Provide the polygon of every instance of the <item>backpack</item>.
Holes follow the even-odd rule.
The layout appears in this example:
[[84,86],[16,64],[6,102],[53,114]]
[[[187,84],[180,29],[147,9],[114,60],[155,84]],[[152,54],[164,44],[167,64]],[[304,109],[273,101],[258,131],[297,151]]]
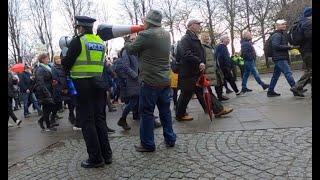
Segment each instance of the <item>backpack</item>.
[[264,48],[263,48],[265,56],[268,57],[272,57],[272,45],[271,41],[273,33],[271,34],[270,35],[268,39],[267,39],[264,45]]
[[288,38],[288,42],[292,45],[301,45],[303,43],[304,35],[303,31],[301,27],[302,27],[302,23],[300,21],[296,21],[290,28],[287,36]]

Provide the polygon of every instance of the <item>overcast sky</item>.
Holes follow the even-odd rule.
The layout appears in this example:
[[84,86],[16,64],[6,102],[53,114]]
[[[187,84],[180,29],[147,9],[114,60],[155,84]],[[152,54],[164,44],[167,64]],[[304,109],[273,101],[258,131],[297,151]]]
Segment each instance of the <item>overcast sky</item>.
[[[65,17],[61,13],[59,5],[59,3],[53,3],[57,1],[58,0],[54,0],[52,1],[54,12],[53,10],[52,18],[53,24],[52,29],[54,46],[56,51],[60,51],[60,49],[58,45],[58,42],[61,36],[69,35],[68,34],[68,32],[66,28],[67,26],[65,22]],[[121,10],[120,6],[119,5],[119,0],[97,0],[94,2],[101,4],[103,4],[108,12],[108,22],[104,22],[98,21],[95,22],[94,29],[100,24],[102,23],[111,24],[124,24],[125,21],[127,25],[130,22],[120,16],[119,10]],[[113,56],[115,55],[117,50],[120,50],[123,45],[123,39],[121,38],[117,38],[110,41],[109,42],[109,49],[111,46]],[[263,43],[259,42],[254,45],[258,55],[262,55],[263,54],[262,45],[262,44]],[[236,39],[234,44],[235,46],[236,51],[240,51],[240,44],[239,40]],[[178,40],[181,38],[181,35],[177,33],[175,39]],[[231,53],[231,46],[229,44],[228,48]],[[92,16],[94,18],[98,18],[93,16]]]

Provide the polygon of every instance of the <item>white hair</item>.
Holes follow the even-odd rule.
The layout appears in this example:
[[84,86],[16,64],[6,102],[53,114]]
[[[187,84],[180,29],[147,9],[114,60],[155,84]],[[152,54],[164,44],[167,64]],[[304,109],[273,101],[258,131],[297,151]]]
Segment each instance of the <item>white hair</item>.
[[222,42],[226,39],[229,39],[229,36],[228,35],[224,35],[220,37],[220,41]]

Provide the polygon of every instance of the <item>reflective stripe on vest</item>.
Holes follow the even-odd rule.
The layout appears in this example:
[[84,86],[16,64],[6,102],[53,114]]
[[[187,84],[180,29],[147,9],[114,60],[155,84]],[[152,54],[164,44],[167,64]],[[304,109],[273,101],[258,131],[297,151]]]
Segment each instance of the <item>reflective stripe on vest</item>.
[[105,46],[103,40],[98,36],[91,34],[86,34],[80,37],[81,47],[81,53],[80,53],[71,69],[70,74],[71,72],[71,77],[75,79],[78,78],[84,78],[97,76],[101,76],[101,75],[103,71],[104,64],[103,59],[104,61]]

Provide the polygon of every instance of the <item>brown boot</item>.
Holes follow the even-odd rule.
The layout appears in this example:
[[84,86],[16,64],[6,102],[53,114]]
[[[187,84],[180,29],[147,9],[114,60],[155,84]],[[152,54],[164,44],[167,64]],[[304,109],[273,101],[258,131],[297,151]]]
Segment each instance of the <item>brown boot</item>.
[[131,128],[127,123],[125,118],[121,117],[118,122],[117,124],[123,128],[125,130],[130,130]]
[[215,114],[215,117],[218,118],[222,116],[223,115],[225,115],[230,113],[234,110],[232,108],[224,107],[219,113]]
[[192,121],[193,119],[191,116],[187,115],[186,115],[182,117],[176,117],[176,120],[179,121]]

